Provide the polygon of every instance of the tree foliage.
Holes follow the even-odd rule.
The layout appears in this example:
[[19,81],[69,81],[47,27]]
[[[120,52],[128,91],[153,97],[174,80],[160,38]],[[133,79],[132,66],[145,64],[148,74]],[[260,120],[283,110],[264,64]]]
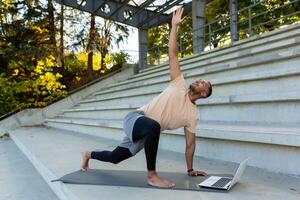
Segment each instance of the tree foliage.
[[51,31],[47,28],[49,25],[49,20],[47,14],[47,8],[43,7],[35,2],[31,1],[6,0],[2,5],[1,16],[0,54],[1,68],[1,105],[7,106],[1,106],[0,115],[12,109],[20,109],[28,107],[35,107],[44,106],[48,102],[59,96],[66,95],[65,86],[59,82],[61,75],[57,72],[58,70],[54,56],[53,57],[55,48],[51,42],[50,37]]
[[[65,8],[64,18],[61,18],[59,7],[53,0],[40,1],[42,0],[2,0],[0,3],[0,107],[0,115],[16,109],[21,109],[31,107],[42,107],[57,99],[66,96],[69,91],[81,86],[83,84],[87,83],[87,66],[88,60],[86,48],[89,32],[86,25],[88,23],[83,23],[85,19],[79,15],[73,15],[75,11],[69,8]],[[122,64],[128,59],[127,55],[121,53],[114,55],[107,53],[113,41],[118,43],[124,41],[128,36],[129,29],[127,27],[116,25],[110,22],[113,26],[108,26],[108,30],[104,32],[108,35],[102,35],[100,31],[103,24],[97,23],[97,34],[99,37],[94,42],[98,49],[93,56],[92,70],[95,78],[116,69],[114,66],[120,67],[119,62],[117,65],[115,60],[121,60]],[[68,41],[81,41],[77,44],[68,42],[66,47],[57,45],[58,37],[59,20],[64,20],[67,27],[63,33]],[[78,24],[85,24],[81,32],[71,32],[74,21]],[[59,55],[59,48],[64,50],[64,55]],[[109,70],[104,67],[107,63],[111,65]],[[111,27],[115,27],[116,35]],[[107,43],[102,43],[103,37]],[[105,48],[106,54],[100,48]],[[61,67],[63,62],[65,67]],[[77,37],[79,39],[72,40]],[[101,64],[101,59],[104,60]]]

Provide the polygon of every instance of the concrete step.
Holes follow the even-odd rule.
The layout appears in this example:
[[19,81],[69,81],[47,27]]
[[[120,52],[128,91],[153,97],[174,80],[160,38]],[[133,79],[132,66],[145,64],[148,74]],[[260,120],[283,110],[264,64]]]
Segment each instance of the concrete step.
[[[242,40],[231,43],[231,44],[216,48],[209,51],[202,52],[198,55],[195,55],[190,57],[186,57],[182,59],[181,58],[181,63],[187,62],[191,59],[197,59],[197,57],[201,57],[203,59],[218,57],[232,53],[239,52],[243,50],[258,48],[263,48],[266,46],[278,41],[284,40],[287,38],[291,38],[295,35],[299,34],[299,30],[300,28],[299,24],[294,24],[296,25],[291,25],[287,27],[270,32],[267,33]],[[141,75],[154,73],[161,70],[165,70],[162,68],[168,68],[168,63],[163,63],[163,64],[156,66],[149,67],[145,69],[140,71],[141,72],[133,77],[137,77]]]
[[[218,157],[221,160],[229,160],[235,162],[245,155],[251,157],[255,160],[252,164],[257,167],[265,168],[273,171],[292,174],[300,174],[300,169],[295,166],[300,166],[300,160],[296,158],[300,152],[300,130],[298,124],[272,124],[220,122],[208,121],[201,121],[198,125],[196,133],[198,142],[203,150],[196,153],[198,155],[210,158]],[[119,140],[123,137],[122,120],[114,119],[109,120],[72,118],[67,118],[46,119],[45,123],[47,126],[72,131]],[[161,147],[163,149],[179,152],[181,152],[185,143],[184,138],[183,129],[178,129],[174,130],[169,130],[162,132]],[[222,148],[218,148],[214,145],[222,146]],[[257,154],[258,150],[261,153]],[[227,155],[234,155],[232,157]]]
[[[290,89],[299,87],[300,79],[299,77],[300,69],[297,61],[295,61],[295,66],[289,66],[289,68],[282,68],[275,69],[271,71],[261,71],[249,73],[233,77],[232,76],[226,77],[220,77],[219,82],[211,80],[214,85],[213,86],[214,90],[211,98],[220,96],[257,94],[263,93],[264,94],[271,94],[280,90],[284,87]],[[94,103],[96,100],[102,103],[97,105],[104,105],[104,103],[112,104],[116,102],[119,104],[118,99],[125,98],[129,98],[131,103],[138,103],[139,101],[146,102],[150,100],[164,89],[166,88],[169,82],[169,81],[156,83],[152,85],[131,87],[130,89],[112,92],[109,94],[103,94],[98,97],[91,99],[84,100],[80,102],[80,106],[92,106],[88,103]],[[187,83],[191,82],[190,78],[186,78]],[[116,100],[118,101],[110,101],[112,100]]]
[[[291,146],[295,146],[300,147],[300,137],[299,133],[300,129],[300,125],[296,124],[289,124],[289,126],[277,124],[247,123],[238,123],[214,121],[202,121],[198,123],[196,135],[201,138],[201,137],[219,139],[227,139],[250,142],[257,142],[271,144],[277,144]],[[63,124],[78,125],[95,127],[104,128],[108,128],[119,129],[120,133],[123,134],[123,123],[122,119],[86,119],[80,118],[63,117],[63,118],[45,119],[47,126],[51,126],[52,123]],[[173,135],[184,136],[183,128],[172,130],[166,130],[162,132],[162,134],[169,135]],[[95,133],[78,129],[69,129],[67,130],[75,131],[92,135],[96,136],[100,136],[96,131]],[[217,135],[217,133],[222,131],[226,131],[228,135],[232,135],[232,131],[237,135],[228,137],[224,134]],[[206,132],[210,130],[214,130],[214,134],[207,134]],[[285,140],[282,140],[282,135],[286,136]],[[252,135],[245,134],[250,132]],[[63,127],[55,126],[57,128],[61,128]],[[259,136],[263,136],[260,139]],[[101,135],[103,137],[105,135]],[[273,138],[269,137],[272,136]]]
[[[187,82],[190,83],[199,78],[210,80],[214,88],[218,88],[222,85],[235,84],[242,83],[248,81],[265,80],[273,78],[277,78],[295,75],[299,75],[300,71],[299,67],[300,57],[300,44],[297,48],[293,48],[284,52],[278,53],[273,53],[268,57],[258,57],[249,59],[243,63],[233,62],[230,64],[220,67],[209,67],[194,69],[194,71],[189,73],[188,72],[184,72]],[[170,80],[169,75],[161,76],[156,79],[146,80],[127,85],[116,87],[98,92],[94,93],[95,98],[103,99],[104,98],[117,96],[121,94],[125,96],[132,94],[136,94],[148,92],[157,92],[166,87]],[[224,86],[221,90],[225,93],[234,94],[233,92],[240,91],[244,90],[228,90],[224,91]],[[214,95],[222,95],[222,93],[214,92]],[[145,90],[146,86],[148,90]]]
[[[183,59],[180,63],[182,71],[184,71],[194,67],[195,66],[199,68],[207,66],[221,65],[219,66],[225,65],[222,63],[247,58],[245,57],[263,55],[276,51],[280,51],[280,49],[285,48],[299,42],[300,28],[294,29],[289,33],[283,32],[278,40],[278,35],[275,34],[276,37],[274,38],[262,41],[260,40],[251,42],[246,48],[242,46],[235,47],[234,51],[227,52],[226,48],[221,50],[216,56],[214,52],[210,52],[209,54],[199,56],[199,55]],[[140,80],[152,79],[156,77],[160,74],[165,75],[168,71],[169,67],[167,63],[163,65],[159,66],[152,70],[145,72],[141,72],[133,76],[128,80],[117,84],[111,85],[107,88],[118,87],[122,85],[133,83]],[[260,46],[254,45],[259,42]]]
[[[189,64],[197,63],[199,67],[207,65],[218,64],[222,63],[223,61],[227,61],[246,58],[252,55],[253,56],[265,53],[276,50],[294,43],[299,38],[300,28],[293,29],[289,32],[283,32],[278,39],[276,34],[272,37],[276,37],[273,39],[264,39],[252,41],[247,47],[241,46],[230,46],[227,48],[223,48],[216,52],[210,50],[208,55],[207,51],[203,54],[197,55],[190,57],[185,58],[180,61],[181,68],[184,70],[190,67]],[[157,67],[149,68],[150,70],[145,72],[141,72],[133,76],[127,81],[119,84],[129,83],[141,78],[144,79],[149,75],[153,75],[158,74],[165,71],[168,71],[168,64],[166,63]],[[256,45],[257,42],[260,45]],[[228,53],[228,49],[230,50]]]
[[[296,66],[294,69],[285,69],[283,68],[276,71],[266,72],[261,72],[249,74],[241,75],[238,77],[228,77],[220,78],[219,83],[213,86],[213,94],[208,100],[213,98],[217,98],[225,96],[238,96],[258,94],[263,94],[268,95],[274,93],[278,93],[278,91],[283,90],[292,91],[297,89],[300,85],[299,67]],[[159,83],[142,87],[142,86],[125,90],[122,92],[112,92],[111,95],[100,96],[96,98],[87,99],[80,102],[79,106],[84,107],[88,107],[100,105],[124,105],[123,103],[127,104],[131,104],[146,103],[165,89],[168,85],[168,82],[159,84]],[[191,82],[189,78],[186,78],[187,83]]]
[[54,192],[50,189],[41,175],[37,171],[32,164],[26,157],[18,148],[15,144],[11,139],[5,139],[7,140],[0,139],[0,192],[0,200],[42,200],[58,200],[58,198]]
[[[199,106],[203,120],[212,120],[229,121],[252,122],[275,123],[299,123],[300,119],[298,114],[299,104],[299,97],[294,98],[293,95],[299,96],[295,92],[289,92],[287,98],[277,96],[269,95],[253,95],[252,98],[249,94],[249,99],[244,99],[248,96],[242,97],[233,97],[234,99],[232,103],[221,104],[215,103],[217,104]],[[257,97],[260,96],[262,97],[258,99],[251,99]],[[228,100],[230,103],[231,99],[229,96]]]
[[[207,67],[212,68],[223,68],[227,65],[231,63],[236,63],[240,64],[249,63],[249,57],[253,63],[253,57],[258,57],[265,58],[275,53],[279,53],[288,49],[294,47],[298,45],[299,47],[300,35],[300,28],[299,30],[299,34],[293,38],[287,39],[277,44],[276,42],[269,45],[264,45],[264,49],[256,48],[243,52],[242,50],[234,54],[227,55],[224,57],[221,56],[210,59],[201,60],[201,56],[198,56],[193,59],[189,60],[189,62],[185,62],[181,63],[181,70],[188,72],[197,69]],[[138,77],[133,78],[123,82],[122,84],[127,84],[143,80],[147,80],[156,78],[163,75],[169,74],[169,66],[163,69],[165,70],[161,70],[151,74],[142,74]],[[213,71],[208,72],[214,72]]]
[[[202,120],[227,121],[254,122],[279,123],[300,123],[300,117],[298,114],[300,111],[300,91],[296,90],[297,91],[266,94],[239,95],[235,95],[220,97],[213,97],[203,100],[197,102],[198,109]],[[109,105],[97,106],[97,105],[102,105],[102,101],[94,100],[95,107],[78,107],[71,109],[67,109],[63,111],[62,117],[67,117],[101,119],[122,119],[130,111],[139,108],[145,104],[127,104],[127,102],[122,102],[125,104],[121,104],[122,99],[116,98],[120,102],[113,105],[113,102]],[[149,99],[141,96],[144,100],[139,99],[139,102],[145,101]],[[254,118],[252,113],[261,113]],[[264,113],[260,112],[264,109]],[[91,100],[89,104],[92,104]]]
[[[79,169],[81,160],[80,157],[80,152],[84,150],[105,149],[113,149],[119,142],[98,137],[83,135],[68,131],[49,128],[37,127],[25,127],[11,131],[12,138],[18,146],[32,162],[39,170],[41,174],[53,188],[56,188],[55,192],[62,199],[76,200],[81,199],[98,200],[100,195],[103,199],[115,200],[124,199],[143,199],[147,200],[154,199],[160,200],[169,199],[179,200],[188,199],[222,199],[227,200],[238,199],[251,200],[259,198],[263,200],[268,199],[278,200],[285,199],[293,200],[299,199],[300,193],[300,179],[251,167],[247,168],[239,183],[228,193],[195,192],[153,189],[107,186],[101,186],[65,184],[50,181],[65,174]],[[166,151],[160,149],[158,154],[157,167],[158,171],[163,171],[184,172],[186,167],[184,159],[184,154]],[[94,169],[137,170],[145,170],[145,159],[142,151],[134,157],[115,165],[92,160],[89,166]],[[236,169],[237,163],[224,162],[216,160],[206,159],[196,156],[194,160],[194,167],[198,169],[200,168],[210,173],[233,173]],[[252,159],[248,164],[252,165]]]
[[72,117],[85,118],[90,119],[88,118],[101,119],[118,119],[122,118],[130,111],[135,109],[139,107],[138,105],[121,105],[117,106],[105,106],[89,107],[79,108],[79,107],[71,109],[64,110],[63,114],[59,116],[64,117]]

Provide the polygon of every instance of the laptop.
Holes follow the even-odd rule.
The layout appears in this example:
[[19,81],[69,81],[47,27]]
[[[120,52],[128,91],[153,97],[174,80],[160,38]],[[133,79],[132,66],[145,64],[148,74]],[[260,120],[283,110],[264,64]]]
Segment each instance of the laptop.
[[242,175],[247,165],[249,158],[241,162],[233,178],[231,177],[212,176],[211,176],[202,182],[198,184],[201,187],[217,189],[224,190],[230,190],[238,181]]

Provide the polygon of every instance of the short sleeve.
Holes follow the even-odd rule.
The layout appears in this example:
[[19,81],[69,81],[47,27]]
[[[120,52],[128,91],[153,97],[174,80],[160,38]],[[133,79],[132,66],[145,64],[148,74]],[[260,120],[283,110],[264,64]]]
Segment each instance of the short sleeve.
[[188,125],[184,127],[188,130],[188,131],[192,133],[196,133],[196,129],[198,120],[197,118],[194,119],[189,121]]
[[182,73],[180,75],[170,82],[170,86],[171,86],[182,89],[186,90],[187,89],[186,82]]

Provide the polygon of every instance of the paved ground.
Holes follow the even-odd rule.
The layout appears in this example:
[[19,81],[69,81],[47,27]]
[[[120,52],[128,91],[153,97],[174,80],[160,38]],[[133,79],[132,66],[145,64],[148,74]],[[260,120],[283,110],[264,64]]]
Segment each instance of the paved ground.
[[[99,200],[99,198],[107,200],[124,200],[128,199],[159,200],[173,199],[171,200],[196,199],[215,200],[219,199],[226,200],[300,200],[300,178],[292,177],[286,175],[274,173],[248,166],[240,182],[228,193],[223,194],[210,192],[177,191],[171,190],[106,186],[96,185],[98,186],[65,184],[69,191],[82,200]],[[112,149],[119,142],[99,137],[94,137],[83,135],[77,133],[50,128],[36,127],[38,128],[24,128],[16,130],[13,134],[27,147],[30,152],[43,163],[57,178],[65,174],[80,169],[80,152],[84,150],[103,149]],[[158,156],[157,167],[158,171],[170,171],[181,172],[185,171],[185,167],[184,154],[160,150]],[[116,165],[92,160],[89,167],[96,169],[141,170],[146,170],[144,152],[140,152],[134,157]],[[225,162],[197,157],[194,159],[194,168],[200,168],[210,173],[233,173],[237,167],[236,163]]]
[[32,165],[23,154],[16,146],[12,140],[8,139],[0,139],[0,200],[58,200],[57,196],[55,195]]

